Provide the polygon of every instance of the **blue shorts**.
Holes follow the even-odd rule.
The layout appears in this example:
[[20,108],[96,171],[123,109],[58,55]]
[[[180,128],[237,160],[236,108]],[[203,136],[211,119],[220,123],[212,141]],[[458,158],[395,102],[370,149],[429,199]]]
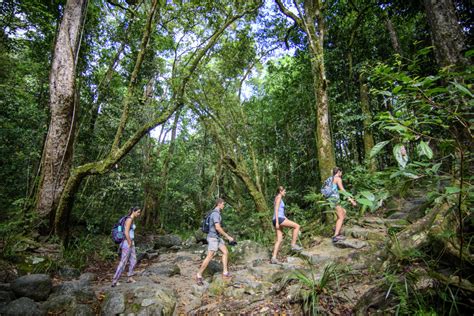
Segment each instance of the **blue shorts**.
[[[285,217],[279,217],[278,220],[280,226],[286,219]],[[276,227],[276,219],[273,219],[272,222],[274,227]]]

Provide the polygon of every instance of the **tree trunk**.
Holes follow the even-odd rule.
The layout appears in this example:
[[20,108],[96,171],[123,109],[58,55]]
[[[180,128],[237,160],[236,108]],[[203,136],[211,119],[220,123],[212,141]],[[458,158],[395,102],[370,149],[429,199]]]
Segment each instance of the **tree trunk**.
[[65,7],[55,46],[51,69],[49,86],[50,94],[50,122],[44,148],[44,157],[41,168],[40,181],[36,195],[36,210],[41,218],[47,218],[51,221],[60,198],[70,174],[70,169],[72,165],[74,130],[77,101],[75,94],[75,86],[76,68],[81,38],[83,21],[85,16],[87,5],[87,0],[68,0]]
[[460,28],[456,14],[454,5],[452,0],[424,0],[425,12],[430,28],[432,42],[435,49],[435,54],[438,64],[442,67],[453,65],[457,65],[458,66],[467,64],[467,60],[463,56],[462,52],[465,48],[465,40]]
[[243,164],[244,163],[240,163],[228,156],[224,158],[224,162],[231,172],[235,175],[240,179],[241,179],[244,184],[248,190],[254,202],[257,212],[268,212],[268,207],[263,194],[261,191],[259,191],[256,185]]
[[390,36],[392,47],[397,54],[402,55],[401,47],[400,44],[396,31],[390,18],[388,17],[387,16],[385,23]]
[[172,126],[171,138],[169,143],[169,147],[162,167],[160,178],[160,185],[158,191],[156,195],[157,199],[155,203],[156,210],[161,210],[160,214],[156,212],[154,218],[154,224],[156,224],[159,216],[157,215],[161,215],[160,222],[161,228],[163,228],[165,215],[166,215],[161,206],[164,204],[163,201],[166,197],[166,195],[168,184],[168,179],[170,168],[170,162],[173,158],[175,146],[175,142],[177,131],[180,115],[180,109],[175,114],[175,119]]
[[374,140],[373,135],[370,129],[372,122],[372,117],[370,109],[368,87],[362,76],[360,76],[360,97],[361,107],[362,113],[364,117],[363,124],[363,128],[364,132],[363,136],[364,146],[365,160],[369,167],[369,171],[376,171],[376,164],[374,159],[370,159],[369,155],[371,151],[374,146]]
[[316,126],[316,144],[318,155],[319,170],[321,181],[324,181],[331,173],[331,169],[335,167],[335,156],[330,129],[329,105],[327,91],[328,89],[325,70],[323,44],[324,42],[324,18],[322,12],[323,6],[321,0],[305,0],[303,4],[304,11],[297,5],[299,17],[285,7],[281,0],[276,0],[276,2],[282,12],[295,21],[298,26],[306,33],[308,41],[311,59],[311,66],[314,83],[313,85],[316,102],[315,107],[317,123]]

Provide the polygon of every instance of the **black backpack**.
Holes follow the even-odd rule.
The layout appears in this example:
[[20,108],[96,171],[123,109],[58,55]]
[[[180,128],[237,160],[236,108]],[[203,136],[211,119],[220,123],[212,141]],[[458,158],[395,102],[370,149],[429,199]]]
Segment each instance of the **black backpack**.
[[334,177],[332,176],[325,180],[322,186],[320,191],[325,198],[326,198],[330,197],[333,193],[333,181]]
[[216,212],[218,212],[213,210],[209,212],[208,212],[206,216],[204,217],[202,221],[201,228],[202,232],[207,233],[209,233],[210,227],[210,220],[212,213]]

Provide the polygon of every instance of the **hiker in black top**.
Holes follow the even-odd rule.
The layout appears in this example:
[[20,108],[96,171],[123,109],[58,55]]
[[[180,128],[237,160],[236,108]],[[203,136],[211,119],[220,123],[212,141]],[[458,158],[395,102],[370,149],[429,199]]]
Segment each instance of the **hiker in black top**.
[[208,248],[208,252],[207,256],[204,260],[196,276],[196,280],[199,285],[203,284],[202,274],[205,270],[218,249],[222,252],[223,276],[225,278],[231,277],[228,271],[228,251],[225,244],[223,239],[220,237],[223,236],[231,242],[235,240],[225,232],[221,226],[222,219],[221,218],[221,212],[224,207],[224,200],[220,198],[216,202],[215,208],[210,215],[210,221],[209,232],[207,236]]

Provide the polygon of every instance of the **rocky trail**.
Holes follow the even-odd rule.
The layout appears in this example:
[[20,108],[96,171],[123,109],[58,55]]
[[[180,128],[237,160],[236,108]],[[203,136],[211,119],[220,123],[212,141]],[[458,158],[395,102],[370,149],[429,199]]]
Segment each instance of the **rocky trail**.
[[337,278],[326,287],[319,289],[318,306],[323,314],[352,315],[354,308],[368,297],[381,278],[374,273],[384,262],[382,252],[391,230],[402,230],[421,208],[424,200],[415,199],[395,206],[388,218],[366,216],[358,220],[349,220],[344,227],[345,240],[333,243],[329,237],[314,237],[300,253],[291,253],[287,236],[282,250],[281,265],[269,264],[270,249],[250,240],[240,241],[235,247],[229,247],[231,279],[223,279],[219,257],[214,258],[206,271],[204,286],[197,285],[194,276],[206,253],[206,245],[191,239],[184,242],[175,235],[150,236],[140,244],[145,251],[141,252],[134,276],[136,283],[127,283],[124,274],[118,287],[111,288],[110,283],[115,266],[109,268],[106,275],[99,276],[89,272],[79,276],[52,280],[49,275],[36,274],[20,277],[9,283],[0,284],[0,314],[5,315],[166,315],[199,315],[224,313],[245,315],[283,313],[287,315],[300,315],[307,293],[302,285],[291,277],[297,271],[314,278],[314,283],[319,284],[326,268],[333,266],[337,271]]

